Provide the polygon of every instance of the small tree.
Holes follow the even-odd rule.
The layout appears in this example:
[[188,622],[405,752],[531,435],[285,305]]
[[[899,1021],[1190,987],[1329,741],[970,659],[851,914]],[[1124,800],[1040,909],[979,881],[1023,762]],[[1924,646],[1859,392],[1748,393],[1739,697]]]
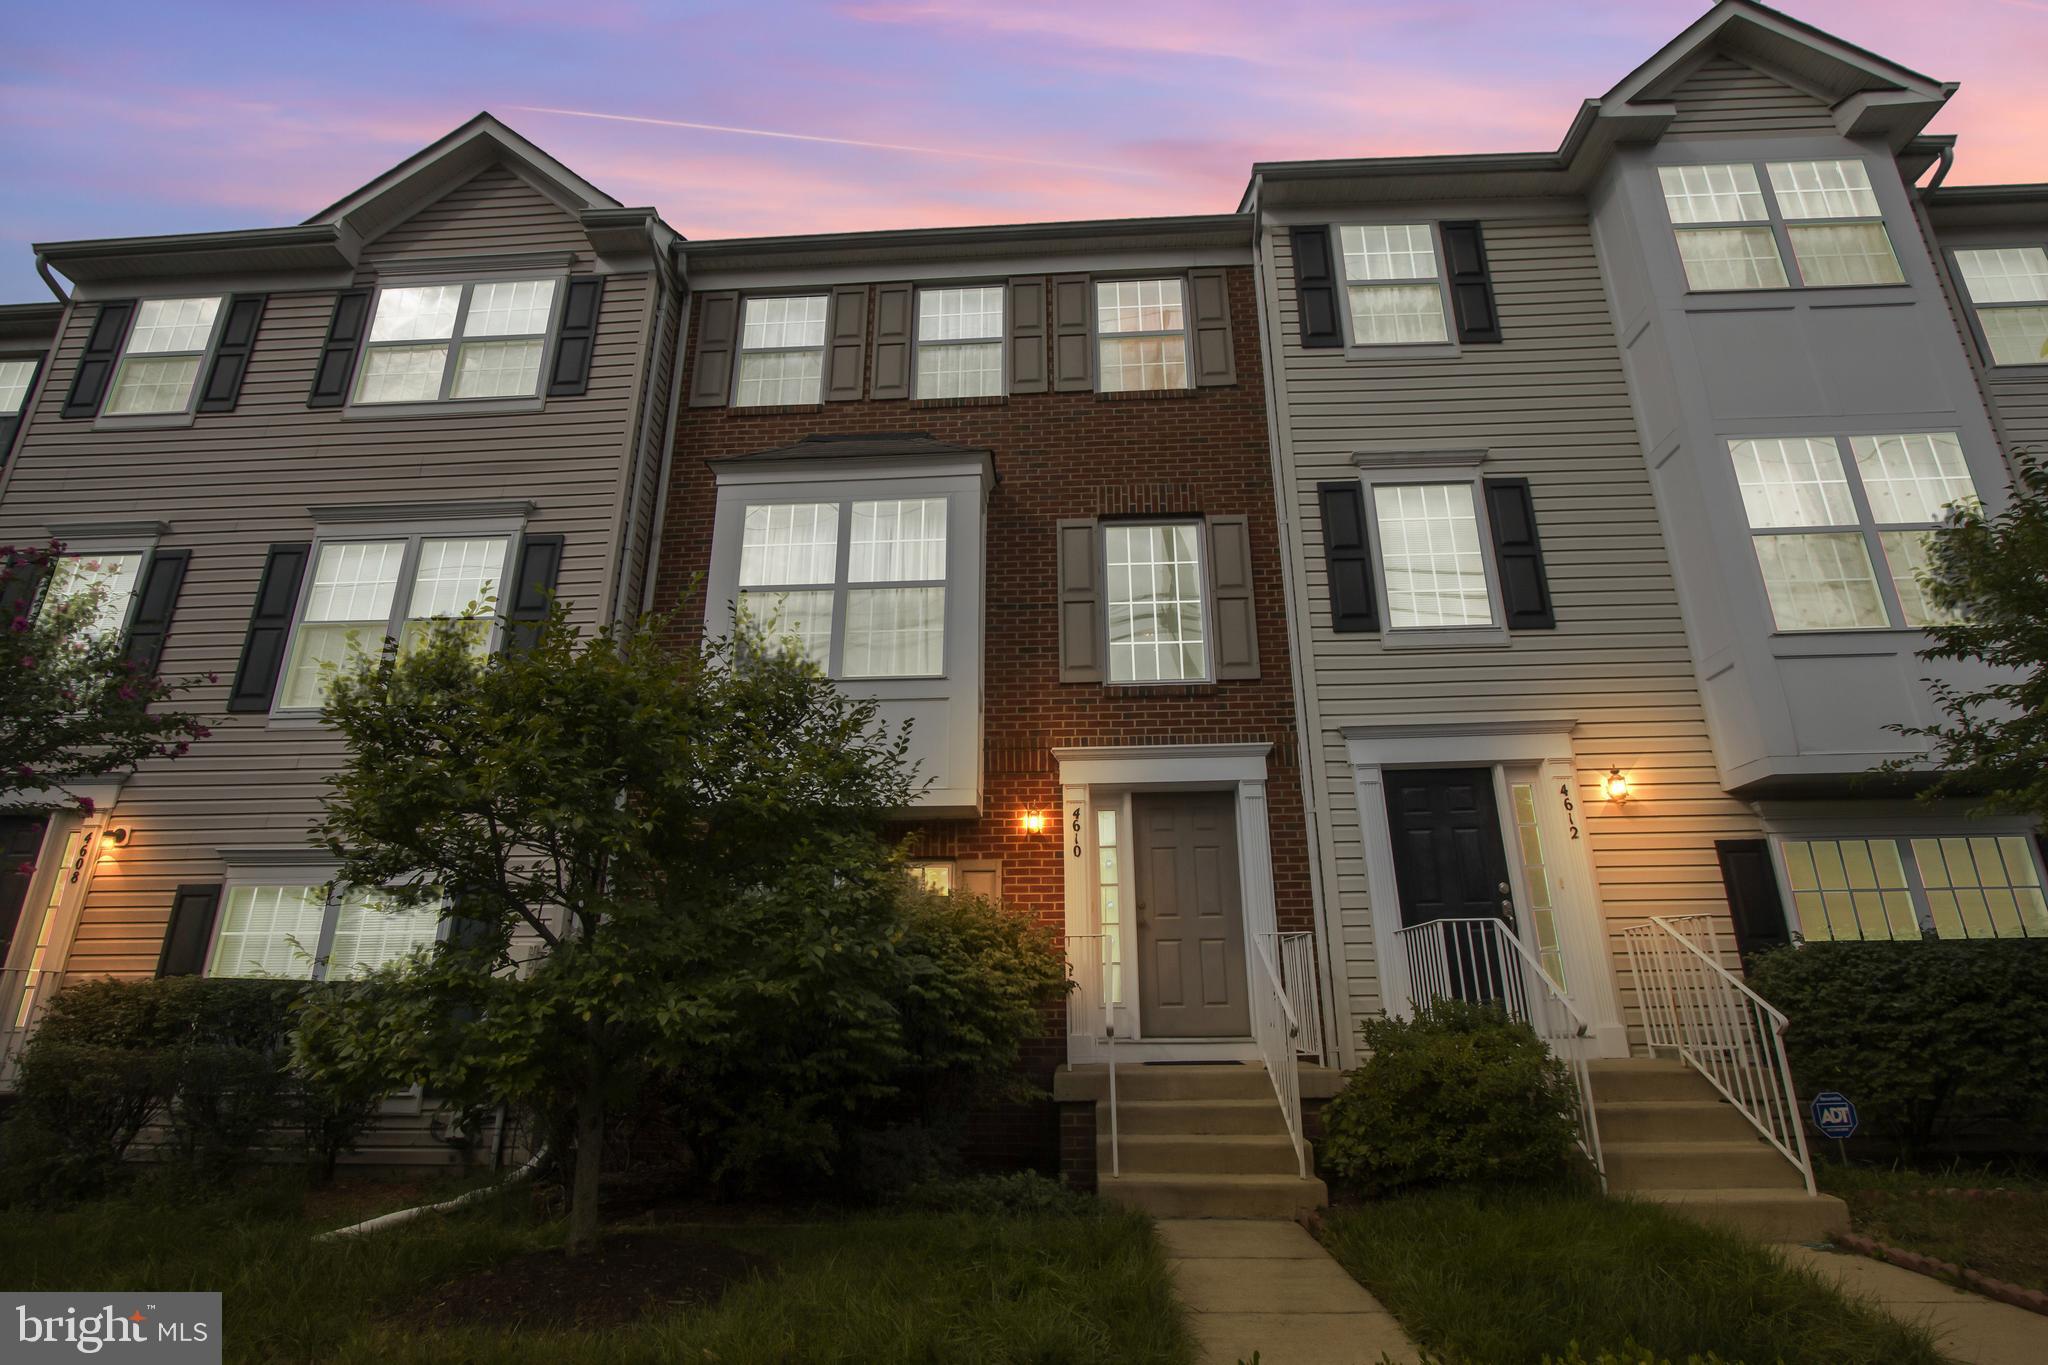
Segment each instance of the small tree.
[[70,783],[135,769],[144,759],[180,757],[209,732],[196,715],[154,708],[197,681],[159,678],[151,662],[129,659],[118,629],[106,629],[107,594],[93,561],[67,561],[60,543],[41,546],[0,546],[0,811],[47,807],[50,793]]
[[[1925,739],[1938,773],[1926,797],[1981,796],[1995,807],[2048,818],[2048,465],[2037,452],[2019,455],[2010,504],[1994,517],[1972,502],[1954,508],[1932,537],[1922,591],[1949,619],[1927,628],[1932,641],[1918,656],[1928,660],[1981,660],[1997,669],[1991,681],[1968,687],[1934,679],[1928,684],[1944,718],[1924,727],[1898,726],[1900,733]],[[1898,761],[1885,765],[1892,772],[1917,771],[1917,763]]]
[[421,647],[368,660],[336,677],[325,713],[348,747],[321,832],[349,886],[384,889],[401,904],[453,902],[459,932],[428,958],[341,988],[309,1008],[301,1026],[301,1057],[318,1075],[353,1070],[424,1083],[473,1106],[508,1098],[535,1111],[574,1152],[569,1249],[582,1251],[594,1235],[605,1119],[653,1076],[688,1069],[693,1049],[755,1013],[801,1007],[820,1022],[819,1054],[875,1053],[862,1071],[885,1077],[899,1052],[885,984],[897,876],[881,820],[912,797],[903,739],[882,732],[873,703],[847,700],[813,666],[785,654],[716,644],[683,656],[662,644],[657,621],[580,638],[557,610],[528,649],[479,659],[462,628],[438,630]]

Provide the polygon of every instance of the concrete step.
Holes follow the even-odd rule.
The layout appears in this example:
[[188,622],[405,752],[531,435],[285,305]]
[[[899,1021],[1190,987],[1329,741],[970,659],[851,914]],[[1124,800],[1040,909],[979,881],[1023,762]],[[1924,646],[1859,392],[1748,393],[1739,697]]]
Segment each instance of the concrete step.
[[[1299,1169],[1292,1144],[1284,1134],[1135,1134],[1123,1132],[1117,1145],[1124,1174],[1297,1174]],[[1111,1144],[1106,1134],[1099,1135],[1097,1171],[1111,1170]]]
[[1149,1065],[1118,1065],[1116,1076],[1118,1101],[1262,1099],[1276,1104],[1274,1088],[1263,1067],[1249,1064]]
[[1625,1192],[1743,1189],[1803,1189],[1803,1179],[1789,1161],[1761,1140],[1733,1141],[1631,1142],[1602,1141],[1602,1150],[1610,1191]]
[[1710,1083],[1685,1064],[1674,1060],[1642,1058],[1596,1060],[1589,1063],[1588,1068],[1596,1105],[1612,1101],[1696,1100],[1707,1101],[1720,1098]]
[[1730,1188],[1709,1190],[1671,1190],[1638,1192],[1630,1197],[1656,1203],[1698,1221],[1728,1227],[1765,1242],[1818,1242],[1849,1229],[1850,1219],[1846,1204],[1834,1195],[1807,1195],[1801,1187],[1792,1190]]
[[1160,1218],[1292,1218],[1302,1211],[1325,1206],[1328,1198],[1327,1186],[1319,1179],[1301,1179],[1293,1175],[1141,1174],[1127,1173],[1120,1177],[1098,1175],[1099,1196]]
[[1719,1100],[1632,1100],[1595,1102],[1597,1123],[1602,1142],[1728,1141],[1755,1140],[1756,1130],[1733,1106]]
[[[1118,1099],[1117,1112],[1119,1130],[1123,1135],[1150,1134],[1190,1135],[1211,1134],[1285,1134],[1286,1128],[1278,1102],[1271,1094],[1259,1099],[1190,1100],[1146,1100]],[[1109,1124],[1108,1105],[1099,1103],[1096,1108],[1098,1133],[1107,1134]]]

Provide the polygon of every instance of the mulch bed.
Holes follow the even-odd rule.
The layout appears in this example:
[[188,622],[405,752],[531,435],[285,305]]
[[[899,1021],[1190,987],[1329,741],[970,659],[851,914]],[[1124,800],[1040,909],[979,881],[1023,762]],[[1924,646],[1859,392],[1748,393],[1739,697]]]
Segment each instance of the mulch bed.
[[403,1317],[422,1325],[591,1330],[615,1327],[687,1304],[714,1304],[731,1285],[774,1272],[771,1258],[706,1239],[655,1232],[627,1231],[604,1237],[587,1254],[571,1259],[560,1248],[518,1256],[438,1287]]

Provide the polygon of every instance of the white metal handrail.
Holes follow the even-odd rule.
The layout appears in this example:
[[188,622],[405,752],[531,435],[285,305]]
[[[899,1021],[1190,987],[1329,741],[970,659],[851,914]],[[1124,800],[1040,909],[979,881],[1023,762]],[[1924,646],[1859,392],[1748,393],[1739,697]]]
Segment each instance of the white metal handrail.
[[1408,970],[1411,1001],[1417,1005],[1448,999],[1496,1005],[1513,1018],[1526,1022],[1573,1076],[1578,1144],[1605,1184],[1604,1159],[1593,1101],[1586,1040],[1590,1026],[1534,954],[1502,920],[1490,917],[1437,919],[1398,930]]
[[0,969],[0,1092],[13,1091],[18,1081],[19,1058],[30,1036],[46,1011],[49,999],[61,984],[61,972],[24,966],[23,968]]
[[1117,1097],[1115,1008],[1111,974],[1115,964],[1108,954],[1108,936],[1099,933],[1086,935],[1066,934],[1068,975],[1076,984],[1068,993],[1068,1033],[1102,1039],[1107,1062],[1111,1176],[1120,1176],[1120,1139]]
[[1320,992],[1315,965],[1314,934],[1307,932],[1290,932],[1277,934],[1278,960],[1282,984],[1297,1028],[1293,1049],[1296,1056],[1320,1056],[1322,1051]]
[[1302,1031],[1300,1018],[1291,1002],[1273,957],[1272,933],[1250,935],[1255,964],[1249,1012],[1254,1040],[1273,1086],[1297,1161],[1298,1174],[1305,1179],[1308,1174],[1301,1113],[1296,1046]]
[[1642,1012],[1647,1041],[1653,1052],[1666,1047],[1706,1078],[1801,1174],[1809,1195],[1817,1190],[1783,1038],[1788,1018],[1758,995],[1722,964],[1719,935],[1709,915],[1655,917],[1621,931]]

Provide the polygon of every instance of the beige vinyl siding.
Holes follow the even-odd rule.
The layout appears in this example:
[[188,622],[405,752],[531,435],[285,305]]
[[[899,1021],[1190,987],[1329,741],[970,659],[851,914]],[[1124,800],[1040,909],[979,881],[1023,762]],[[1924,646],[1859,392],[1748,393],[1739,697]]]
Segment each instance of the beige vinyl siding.
[[[147,762],[125,785],[111,822],[131,830],[129,842],[96,868],[67,962],[72,976],[149,976],[158,960],[174,890],[182,882],[219,882],[224,872],[215,850],[226,847],[304,848],[341,746],[323,727],[223,712],[269,545],[313,539],[311,506],[525,499],[535,505],[526,529],[566,537],[558,591],[584,626],[594,626],[619,587],[619,509],[630,488],[654,482],[632,477],[635,458],[658,459],[658,437],[641,450],[646,347],[653,276],[608,276],[588,394],[547,400],[539,413],[356,418],[305,406],[311,377],[335,299],[332,291],[271,293],[237,410],[168,430],[103,430],[58,415],[96,309],[73,307],[55,349],[52,373],[0,489],[0,544],[37,539],[58,523],[160,521],[169,525],[158,546],[193,552],[161,662],[165,676],[199,679],[180,704],[205,714],[215,733],[181,760]],[[434,252],[477,254],[509,173],[487,173],[424,211],[439,215],[431,233],[404,224],[366,251],[366,259],[387,259],[394,238],[433,243]],[[545,244],[534,230],[493,249],[587,246],[561,237],[558,222]],[[449,214],[460,201],[486,218],[464,239]]]
[[[1355,360],[1338,351],[1301,349],[1288,236],[1266,232],[1267,267],[1278,281],[1283,475],[1312,661],[1307,734],[1312,797],[1322,806],[1322,886],[1343,969],[1339,987],[1354,1019],[1380,1009],[1359,815],[1343,725],[1573,718],[1580,824],[1585,828],[1608,936],[1649,914],[1727,911],[1712,842],[1757,833],[1756,818],[1721,791],[1678,603],[1587,223],[1575,216],[1487,220],[1483,228],[1505,343],[1465,347],[1456,359]],[[1505,651],[1386,650],[1379,636],[1332,633],[1315,484],[1355,476],[1354,452],[1412,442],[1419,448],[1484,448],[1490,453],[1481,474],[1529,477],[1558,629],[1515,633]],[[1610,765],[1630,773],[1637,793],[1619,810],[1598,795],[1597,781]],[[1632,989],[1616,964],[1624,1018],[1634,1019]]]
[[1717,53],[1674,89],[1669,97],[1677,112],[1665,136],[1696,134],[1758,134],[1837,131],[1829,105],[1814,95],[1794,88],[1730,56]]

